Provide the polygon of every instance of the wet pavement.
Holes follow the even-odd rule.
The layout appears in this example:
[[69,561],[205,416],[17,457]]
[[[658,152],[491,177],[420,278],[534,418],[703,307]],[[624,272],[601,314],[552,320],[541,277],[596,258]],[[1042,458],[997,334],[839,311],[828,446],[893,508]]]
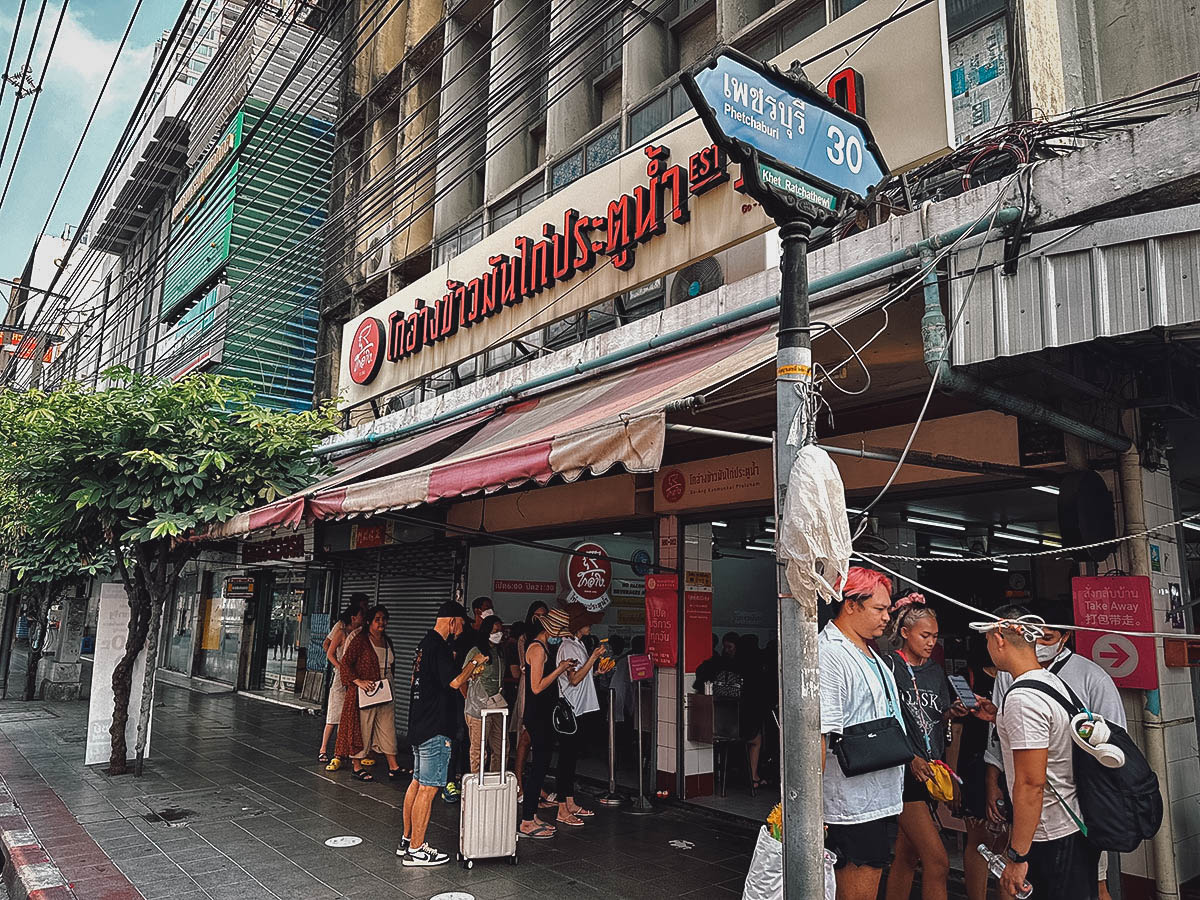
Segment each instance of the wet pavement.
[[[147,898],[280,898],[428,898],[455,891],[483,900],[508,897],[641,898],[740,896],[755,834],[744,822],[671,807],[646,818],[600,807],[585,828],[563,830],[551,841],[520,841],[518,866],[502,861],[479,861],[470,872],[453,863],[434,869],[403,869],[394,851],[401,832],[401,807],[406,781],[388,782],[382,765],[382,781],[368,784],[351,781],[347,771],[329,774],[315,761],[322,720],[287,708],[228,694],[204,694],[162,684],[157,687],[151,754],[142,777],[111,777],[83,765],[87,703],[0,702],[0,736],[20,758],[20,779],[44,780],[117,869]],[[452,854],[457,846],[458,808],[435,801],[429,843]],[[324,843],[341,835],[362,838],[358,845],[338,849]],[[54,839],[38,835],[54,858]],[[81,883],[78,897],[91,897]]]

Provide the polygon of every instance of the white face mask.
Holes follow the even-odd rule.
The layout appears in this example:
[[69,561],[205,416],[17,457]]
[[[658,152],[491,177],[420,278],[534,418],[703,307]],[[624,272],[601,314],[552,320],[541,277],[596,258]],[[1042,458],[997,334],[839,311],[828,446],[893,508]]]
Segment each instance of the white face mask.
[[496,645],[500,644],[504,637],[502,632],[495,632],[490,634],[488,639],[491,644]]
[[1055,659],[1062,650],[1062,644],[1052,644],[1048,645],[1040,643],[1036,645],[1035,651],[1037,660],[1042,663],[1047,663]]

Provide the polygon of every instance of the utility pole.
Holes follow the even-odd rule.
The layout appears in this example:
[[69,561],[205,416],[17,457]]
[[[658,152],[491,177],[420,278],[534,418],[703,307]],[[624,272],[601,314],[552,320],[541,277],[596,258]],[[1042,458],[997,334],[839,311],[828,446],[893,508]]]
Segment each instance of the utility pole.
[[[777,566],[780,669],[780,732],[782,791],[783,822],[784,898],[824,897],[823,826],[817,609],[817,596],[793,597],[782,566]],[[812,384],[812,364],[807,267],[808,240],[812,226],[809,218],[794,214],[781,223],[781,283],[776,375],[777,407],[775,450],[775,496],[777,519],[784,508],[787,486],[798,446],[789,445],[788,437],[798,416],[805,416],[805,401]],[[808,423],[801,419],[799,432],[803,442]]]
[[[813,437],[808,403],[813,387],[807,267],[808,240],[814,225],[836,223],[849,207],[862,206],[888,172],[865,120],[841,107],[806,78],[798,61],[785,71],[724,47],[679,78],[714,143],[740,165],[744,188],[780,226],[781,276],[776,382],[775,484],[777,564],[787,559],[779,538],[788,485],[798,450]],[[786,900],[808,900],[824,896],[824,819],[822,789],[817,595],[793,596],[782,565],[777,565],[783,836],[783,895]],[[796,444],[788,443],[791,434],[798,435]]]

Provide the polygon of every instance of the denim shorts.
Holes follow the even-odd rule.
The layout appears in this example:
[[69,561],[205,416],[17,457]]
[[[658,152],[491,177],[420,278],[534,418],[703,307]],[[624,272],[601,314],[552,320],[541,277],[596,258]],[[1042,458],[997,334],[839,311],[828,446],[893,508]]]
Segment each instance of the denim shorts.
[[435,735],[414,748],[414,779],[422,786],[442,788],[446,785],[451,752],[451,741],[447,736]]

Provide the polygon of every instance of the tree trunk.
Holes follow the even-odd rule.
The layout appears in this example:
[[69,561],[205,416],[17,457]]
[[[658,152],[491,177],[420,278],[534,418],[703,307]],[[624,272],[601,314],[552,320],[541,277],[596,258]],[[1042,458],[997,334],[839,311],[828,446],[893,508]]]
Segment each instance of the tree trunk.
[[134,664],[144,647],[150,624],[152,601],[140,572],[134,582],[126,582],[130,614],[125,651],[113,671],[112,681],[114,700],[113,719],[110,728],[111,750],[108,774],[113,775],[125,774],[127,770],[127,749],[126,734]]
[[152,601],[150,622],[146,642],[146,656],[135,746],[135,776],[141,777],[144,752],[147,741],[153,696],[155,675],[157,666],[158,642],[161,627],[162,615],[166,598],[156,596]]

